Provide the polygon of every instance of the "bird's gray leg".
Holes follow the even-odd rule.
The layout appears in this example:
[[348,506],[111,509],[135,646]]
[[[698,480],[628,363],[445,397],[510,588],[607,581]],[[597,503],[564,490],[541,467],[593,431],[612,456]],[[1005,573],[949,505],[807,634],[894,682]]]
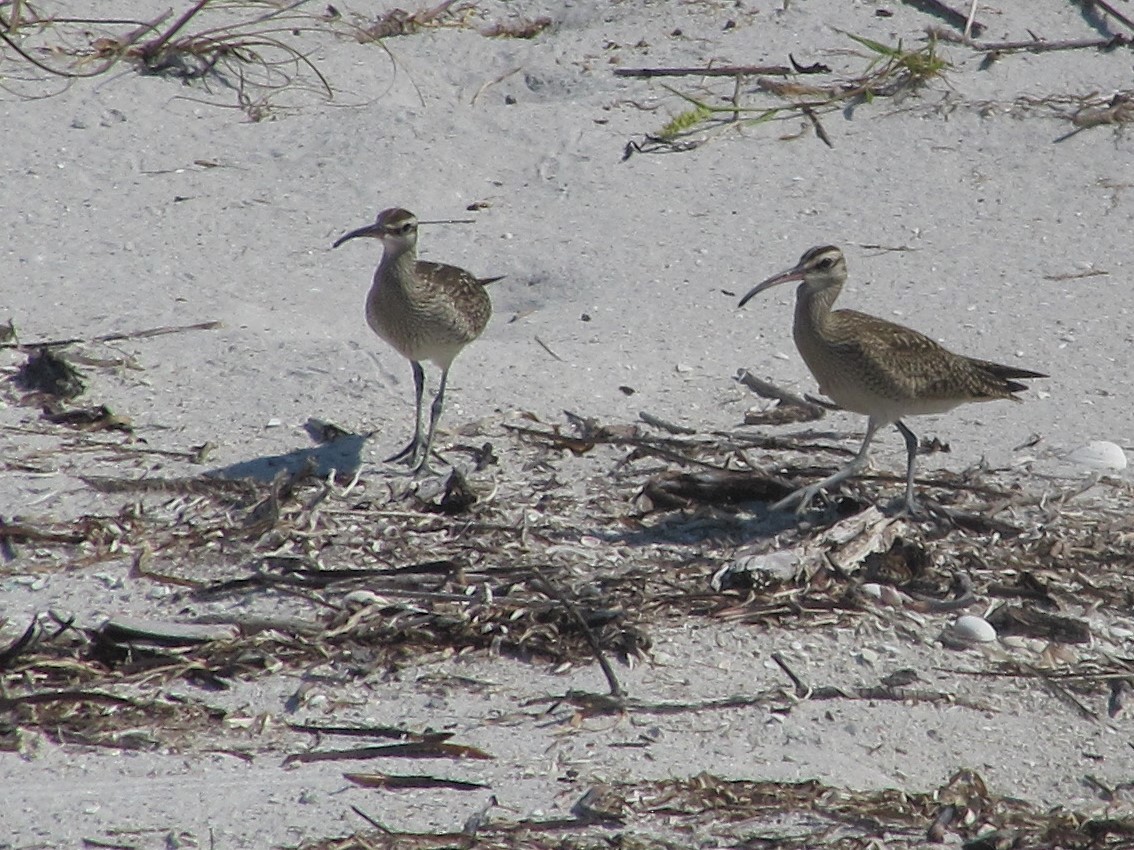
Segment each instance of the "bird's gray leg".
[[443,402],[447,379],[448,367],[442,369],[441,374],[439,388],[431,406],[430,419],[424,450],[420,455],[415,467],[415,473],[427,472],[432,474],[433,470],[429,463],[432,450],[432,446],[436,425],[440,417],[443,407]]
[[894,423],[905,440],[907,451],[907,464],[905,510],[908,514],[915,515],[921,510],[914,496],[914,480],[915,460],[918,448],[918,437],[900,420]]
[[780,510],[798,502],[795,510],[797,514],[803,513],[812,501],[820,492],[846,480],[858,474],[868,461],[868,450],[878,425],[873,417],[868,420],[866,433],[863,443],[858,453],[847,466],[825,479],[815,484],[798,489],[772,506],[772,510]]
[[408,464],[416,468],[420,465],[419,452],[421,444],[422,406],[424,387],[424,372],[420,363],[416,361],[411,361],[416,394],[415,409],[415,423],[413,439],[402,449],[395,454],[386,459],[386,462],[393,462],[405,460]]

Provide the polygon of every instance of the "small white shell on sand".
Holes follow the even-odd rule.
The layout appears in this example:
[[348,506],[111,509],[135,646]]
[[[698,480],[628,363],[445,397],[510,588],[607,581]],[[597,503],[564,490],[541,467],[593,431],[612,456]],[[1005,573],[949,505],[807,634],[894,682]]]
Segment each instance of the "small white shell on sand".
[[1113,442],[1100,440],[1090,442],[1074,449],[1067,455],[1067,460],[1086,468],[1094,470],[1104,470],[1121,471],[1127,467],[1128,461],[1123,449]]
[[889,585],[883,585],[881,591],[881,600],[883,604],[896,608],[903,607],[904,603],[904,599],[900,591]]
[[949,636],[958,642],[967,644],[976,643],[987,643],[995,640],[997,636],[995,628],[983,618],[975,615],[961,615],[952,625],[949,630]]
[[892,607],[903,607],[904,601],[901,593],[889,585],[883,585],[876,583],[865,583],[860,587],[864,595],[877,601],[879,604]]

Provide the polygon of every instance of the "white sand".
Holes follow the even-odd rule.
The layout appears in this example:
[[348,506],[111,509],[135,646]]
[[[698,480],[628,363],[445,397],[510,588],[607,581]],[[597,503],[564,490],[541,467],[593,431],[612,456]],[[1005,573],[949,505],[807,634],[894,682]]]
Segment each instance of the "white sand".
[[[555,423],[566,409],[612,422],[634,421],[640,409],[703,430],[735,428],[754,398],[731,379],[739,367],[801,392],[816,390],[790,339],[792,291],[786,286],[738,310],[737,297],[817,243],[843,246],[851,274],[840,304],[906,323],[965,353],[1044,372],[1020,405],[989,403],[910,423],[920,436],[939,436],[953,452],[926,458],[924,468],[1015,465],[1100,438],[1130,446],[1131,270],[1134,266],[1134,142],[1127,128],[1095,127],[1068,138],[1073,98],[1130,87],[1130,52],[1072,51],[1008,56],[981,71],[979,55],[955,44],[938,48],[954,66],[920,93],[821,114],[831,149],[798,117],[692,136],[706,143],[687,153],[622,156],[625,144],[655,131],[688,106],[655,81],[614,77],[614,68],[823,61],[846,79],[864,73],[869,58],[844,32],[915,48],[933,18],[900,3],[818,1],[785,3],[471,2],[458,25],[362,45],[339,24],[280,38],[303,49],[334,88],[334,100],[321,96],[312,73],[273,94],[263,121],[251,122],[229,87],[138,75],[125,63],[103,75],[66,83],[35,70],[0,45],[0,116],[6,163],[0,214],[10,227],[0,259],[0,321],[12,318],[22,342],[221,320],[223,329],[83,347],[93,357],[133,356],[139,369],[93,369],[86,399],[129,417],[146,447],[182,451],[213,441],[212,469],[312,447],[301,426],[312,416],[377,436],[364,448],[365,476],[390,475],[379,460],[406,440],[413,406],[409,366],[366,328],[361,305],[379,254],[376,242],[330,243],[386,206],[405,206],[424,218],[473,218],[474,225],[422,226],[421,256],[507,279],[493,285],[494,320],[453,366],[443,428],[523,410]],[[565,810],[582,789],[548,780],[570,762],[588,778],[684,775],[703,770],[740,778],[817,778],[848,787],[936,788],[958,767],[980,768],[998,791],[1045,805],[1101,806],[1080,781],[1084,772],[1128,779],[1130,719],[1071,729],[1068,708],[1034,691],[997,691],[998,715],[943,708],[808,705],[782,724],[761,709],[658,722],[664,736],[647,767],[605,743],[635,737],[638,721],[558,742],[532,725],[490,739],[480,721],[496,704],[569,687],[602,688],[597,668],[554,679],[542,669],[481,659],[461,673],[498,683],[457,705],[415,690],[413,669],[396,682],[344,687],[344,718],[450,727],[499,757],[476,771],[514,814]],[[363,827],[348,809],[354,802],[396,828],[457,828],[488,796],[414,798],[343,789],[341,764],[280,769],[293,738],[250,766],[223,755],[165,751],[125,755],[42,744],[29,759],[0,752],[0,847],[61,846],[118,829],[179,830],[232,847],[288,844]],[[861,634],[795,635],[697,624],[657,633],[663,660],[627,675],[630,687],[659,698],[691,683],[709,695],[729,693],[755,669],[770,684],[769,651],[797,640],[818,681],[849,675]],[[120,503],[91,491],[76,476],[114,468],[88,451],[52,455],[50,475],[27,471],[36,450],[55,451],[66,438],[6,389],[0,413],[0,516],[66,519]],[[37,612],[62,605],[93,626],[103,613],[145,607],[144,587],[67,572],[23,582],[19,562],[0,565],[5,643]],[[1076,5],[991,2],[979,6],[985,41],[1100,37],[1100,27]],[[249,714],[276,713],[297,682],[285,676],[224,697]],[[546,15],[555,23],[533,40],[482,37],[475,27]],[[964,666],[954,654],[902,644],[893,666]],[[664,83],[717,104],[732,83],[684,76]],[[876,441],[876,468],[899,472],[904,446],[891,430]],[[145,18],[164,4],[99,3],[99,16]],[[857,446],[862,418],[836,413],[825,423]],[[147,475],[193,474],[201,468],[154,457]],[[335,4],[349,20],[390,8]],[[73,4],[44,3],[42,14],[79,14]],[[747,84],[744,103],[776,105]],[[143,832],[139,846],[158,846],[158,833]],[[1036,433],[1039,447],[1015,450]],[[9,372],[23,358],[6,351]]]

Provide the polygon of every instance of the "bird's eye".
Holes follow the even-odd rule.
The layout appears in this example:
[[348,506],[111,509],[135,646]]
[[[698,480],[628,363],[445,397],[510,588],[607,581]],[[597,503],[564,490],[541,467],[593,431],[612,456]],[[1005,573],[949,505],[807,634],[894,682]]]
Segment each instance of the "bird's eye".
[[816,266],[821,270],[825,271],[830,269],[834,263],[833,259],[829,257],[824,257]]

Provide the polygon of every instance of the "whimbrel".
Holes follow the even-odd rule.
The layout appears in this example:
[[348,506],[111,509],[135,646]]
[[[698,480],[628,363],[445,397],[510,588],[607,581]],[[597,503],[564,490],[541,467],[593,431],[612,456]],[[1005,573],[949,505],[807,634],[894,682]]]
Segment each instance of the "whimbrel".
[[907,450],[905,509],[912,514],[918,512],[913,490],[918,438],[902,421],[902,417],[942,413],[964,403],[1002,399],[1020,400],[1013,394],[1028,388],[1012,379],[1045,378],[1041,373],[955,354],[915,330],[853,310],[831,310],[848,276],[844,256],[838,247],[822,246],[807,250],[795,267],[770,277],[748,292],[738,304],[742,307],[757,294],[784,282],[799,281],[792,334],[798,350],[824,393],[844,409],[868,416],[865,438],[856,456],[847,466],[822,481],[797,490],[774,505],[774,511],[798,502],[797,513],[802,513],[818,493],[857,474],[867,462],[869,447],[877,429],[893,423],[903,436]]
[[[415,426],[413,440],[386,461],[405,460],[415,473],[431,472],[430,459],[435,428],[442,410],[448,372],[456,355],[483,331],[491,315],[491,303],[484,286],[501,278],[480,279],[457,267],[416,259],[418,219],[405,209],[393,208],[379,212],[375,223],[349,232],[334,243],[333,248],[359,236],[381,239],[384,250],[366,301],[366,318],[371,329],[411,362],[416,394]],[[424,378],[422,363],[425,359],[431,361],[441,369],[439,388],[431,406],[428,431],[422,440],[422,409]]]

